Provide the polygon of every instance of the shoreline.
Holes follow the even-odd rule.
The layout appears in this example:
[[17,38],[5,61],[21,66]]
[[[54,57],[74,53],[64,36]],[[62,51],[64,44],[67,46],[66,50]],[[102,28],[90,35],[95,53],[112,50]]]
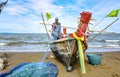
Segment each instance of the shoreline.
[[[116,51],[118,52],[86,52],[85,57],[85,59],[86,73],[84,77],[120,77],[120,71],[119,73],[120,67],[119,69],[120,65],[120,51]],[[15,66],[16,66],[21,63],[24,62],[39,62],[41,61],[43,56],[45,52],[0,52],[0,54],[6,53],[7,55],[8,53],[8,61],[12,64],[8,66],[6,66],[8,67],[4,70],[7,71],[11,69]],[[44,61],[46,62],[50,62],[56,65],[57,65],[58,69],[58,77],[82,77],[81,71],[80,68],[79,62],[77,62],[74,64],[73,65],[73,70],[71,72],[67,72],[66,69],[66,68],[62,63],[55,59],[52,59],[48,58]],[[94,66],[89,64],[87,59],[86,54],[90,54],[88,53],[93,53],[98,54],[96,53],[102,54],[103,58],[102,61],[103,62],[99,65]]]

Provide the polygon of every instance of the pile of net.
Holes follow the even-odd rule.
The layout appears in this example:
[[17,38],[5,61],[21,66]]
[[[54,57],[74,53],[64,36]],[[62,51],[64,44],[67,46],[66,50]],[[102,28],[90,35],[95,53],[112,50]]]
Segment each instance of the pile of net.
[[0,74],[0,77],[57,77],[58,73],[58,69],[57,66],[49,62],[34,62],[30,63],[24,63],[20,64],[17,66],[16,66],[11,70],[9,72]]

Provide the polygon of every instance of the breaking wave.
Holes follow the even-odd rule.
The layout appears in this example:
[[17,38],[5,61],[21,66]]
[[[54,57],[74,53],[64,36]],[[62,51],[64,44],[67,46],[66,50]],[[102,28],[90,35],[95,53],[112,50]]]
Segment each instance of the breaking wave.
[[115,43],[120,42],[120,40],[105,40],[105,42],[117,42]]
[[29,45],[42,44],[48,44],[48,42],[10,42],[6,43],[8,42],[4,43],[5,42],[1,43],[0,42],[0,46],[10,46],[21,45],[25,45],[29,44]]

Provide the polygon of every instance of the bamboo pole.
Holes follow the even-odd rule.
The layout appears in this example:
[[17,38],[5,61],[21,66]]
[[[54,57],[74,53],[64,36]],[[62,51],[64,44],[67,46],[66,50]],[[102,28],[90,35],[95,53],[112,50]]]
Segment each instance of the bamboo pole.
[[114,23],[120,19],[118,18],[115,20],[107,26],[97,34],[95,34],[97,35],[93,37],[89,42],[93,41],[93,40],[105,30],[109,27]]
[[[100,32],[100,31],[89,29],[89,28],[88,26],[88,31],[91,32]],[[71,29],[78,29],[76,28],[70,27],[62,26],[60,27],[65,27]],[[52,26],[52,24],[46,23],[46,25],[51,26]],[[41,23],[39,24],[43,24],[45,23]]]
[[[64,27],[72,29],[78,29],[76,28],[70,27],[62,26],[60,27]],[[52,24],[46,23],[46,25],[52,26]],[[41,23],[39,24],[43,24],[45,23]]]
[[48,37],[49,41],[50,39],[50,38],[47,28],[44,18],[43,14],[41,13],[42,20],[46,30]]
[[[48,37],[48,38],[50,42],[50,38],[46,25],[43,14],[41,13],[42,20],[44,24]],[[44,62],[46,58],[49,53],[47,52],[45,52],[43,57],[41,61]],[[48,47],[50,47],[49,44]]]

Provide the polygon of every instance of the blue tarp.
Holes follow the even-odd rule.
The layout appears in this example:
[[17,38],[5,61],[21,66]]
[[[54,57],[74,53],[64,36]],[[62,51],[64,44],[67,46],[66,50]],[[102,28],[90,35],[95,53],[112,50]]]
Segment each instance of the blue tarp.
[[34,62],[30,63],[24,63],[20,64],[17,66],[16,66],[11,70],[9,72],[0,74],[0,77],[57,77],[58,73],[58,69],[57,66],[49,62]]

